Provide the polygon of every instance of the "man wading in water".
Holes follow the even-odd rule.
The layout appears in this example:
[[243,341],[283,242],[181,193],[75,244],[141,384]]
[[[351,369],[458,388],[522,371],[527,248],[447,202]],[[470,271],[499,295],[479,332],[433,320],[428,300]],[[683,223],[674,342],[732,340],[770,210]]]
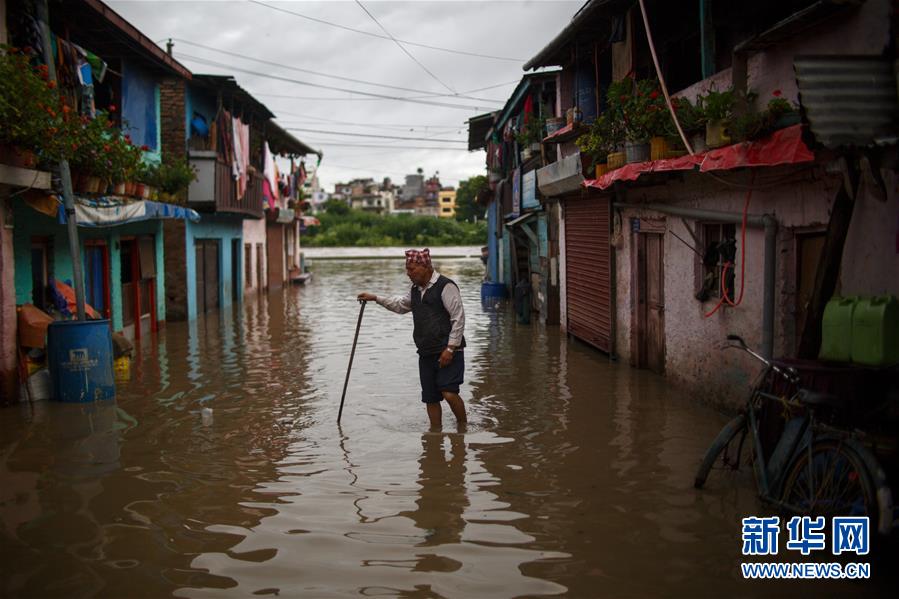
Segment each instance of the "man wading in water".
[[387,309],[400,314],[412,311],[414,323],[413,337],[419,356],[419,371],[422,390],[422,401],[425,403],[432,430],[441,428],[442,417],[441,400],[447,401],[460,426],[467,422],[464,403],[458,393],[464,372],[464,356],[462,351],[466,344],[463,336],[465,317],[459,289],[453,281],[433,270],[428,249],[406,251],[406,272],[413,284],[410,290],[403,295],[385,297],[367,293],[360,293],[357,299],[376,302]]

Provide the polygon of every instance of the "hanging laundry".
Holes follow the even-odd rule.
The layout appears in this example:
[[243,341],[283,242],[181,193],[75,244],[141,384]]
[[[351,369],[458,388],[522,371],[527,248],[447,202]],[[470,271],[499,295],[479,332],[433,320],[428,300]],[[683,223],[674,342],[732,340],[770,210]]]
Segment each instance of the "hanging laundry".
[[274,209],[278,198],[277,169],[272,152],[269,147],[268,142],[265,142],[263,149],[263,164],[264,168],[263,172],[264,176],[263,189],[264,196],[268,203],[270,209]]
[[238,201],[242,199],[246,191],[248,178],[249,156],[249,126],[242,123],[240,119],[236,117],[232,117],[232,135],[234,152],[232,162],[232,173],[234,178],[237,182],[237,195]]

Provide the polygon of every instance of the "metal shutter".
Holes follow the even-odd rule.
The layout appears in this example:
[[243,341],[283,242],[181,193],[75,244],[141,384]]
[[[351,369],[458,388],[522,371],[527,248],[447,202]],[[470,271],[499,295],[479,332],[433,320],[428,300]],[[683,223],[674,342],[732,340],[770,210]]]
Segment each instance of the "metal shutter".
[[568,332],[607,353],[612,353],[612,303],[611,299],[610,196],[593,194],[585,191],[580,198],[565,200],[565,222],[566,280]]

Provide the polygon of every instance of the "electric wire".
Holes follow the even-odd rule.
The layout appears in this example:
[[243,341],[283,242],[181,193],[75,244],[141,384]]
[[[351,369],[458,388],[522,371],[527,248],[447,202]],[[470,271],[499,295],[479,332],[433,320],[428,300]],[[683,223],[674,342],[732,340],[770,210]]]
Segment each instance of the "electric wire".
[[357,5],[368,15],[389,38],[412,60],[433,79],[448,90],[455,96],[457,92],[451,87],[440,79],[400,43],[377,19],[362,3],[360,0],[355,0]]
[[428,97],[456,97],[480,101],[494,102],[495,100],[484,98],[476,98],[462,95],[469,92],[446,94],[432,92],[406,87],[380,83],[353,78],[330,74],[253,57],[243,54],[189,41],[182,38],[171,38],[174,40],[184,44],[262,64],[333,79],[355,83],[422,94]]
[[345,147],[373,148],[390,149],[403,151],[410,150],[425,150],[467,152],[467,148],[438,147],[416,146],[403,146],[399,147],[385,144],[355,144],[338,142],[322,141],[311,142],[307,141],[308,144],[326,147],[328,146]]
[[309,82],[268,74],[264,74],[247,69],[243,69],[235,66],[188,55],[179,52],[178,54],[188,60],[209,66],[214,66],[232,71],[242,72],[265,79],[269,79],[318,88],[344,92],[388,100],[414,103],[480,112],[485,109],[482,107],[431,101],[420,99],[415,99],[397,96],[392,96],[342,88]]
[[[372,37],[389,40],[390,38],[379,34],[353,28],[277,7],[255,0],[247,0],[250,2],[274,10],[289,14],[312,21],[360,34]],[[457,50],[403,40],[398,41],[408,45],[457,54],[489,59],[499,60],[519,63],[524,62],[524,59],[497,56]]]
[[399,136],[372,134],[368,134],[353,132],[342,132],[293,127],[284,127],[290,131],[300,131],[310,133],[351,136],[357,137],[378,138],[411,141],[432,141],[438,143],[467,143],[467,140],[449,140],[429,138],[422,138]]

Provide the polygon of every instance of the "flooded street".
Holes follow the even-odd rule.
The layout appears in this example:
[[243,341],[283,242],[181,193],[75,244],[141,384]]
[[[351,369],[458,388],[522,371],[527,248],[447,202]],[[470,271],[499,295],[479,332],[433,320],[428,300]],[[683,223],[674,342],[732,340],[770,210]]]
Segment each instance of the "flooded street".
[[[341,426],[335,424],[358,311],[356,292],[401,293],[408,284],[401,261],[312,261],[313,279],[308,285],[245,300],[243,306],[191,323],[169,323],[156,341],[145,340],[128,382],[119,386],[117,406],[81,406],[43,402],[0,410],[0,505],[4,596],[205,597],[283,596],[288,597],[508,597],[558,595],[584,597],[806,594],[812,583],[743,581],[740,575],[740,517],[761,513],[750,480],[740,487],[698,492],[691,487],[695,466],[725,417],[669,389],[662,378],[610,361],[599,352],[560,336],[558,328],[516,324],[510,305],[482,308],[479,299],[483,265],[470,259],[438,262],[438,270],[459,282],[467,315],[466,379],[461,392],[469,411],[469,431],[458,434],[451,412],[444,408],[444,432],[430,433],[420,395],[410,316],[398,316],[372,304],[365,311]],[[815,583],[816,594],[877,593],[874,581]]]

